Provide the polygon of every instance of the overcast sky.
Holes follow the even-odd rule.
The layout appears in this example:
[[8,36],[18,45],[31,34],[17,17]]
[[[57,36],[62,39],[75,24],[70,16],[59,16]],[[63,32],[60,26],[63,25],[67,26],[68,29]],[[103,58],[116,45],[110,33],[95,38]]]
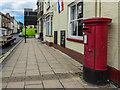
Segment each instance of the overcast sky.
[[36,6],[37,0],[0,0],[0,12],[5,13],[3,14],[10,13],[11,16],[15,16],[15,19],[18,21],[24,22],[24,8],[31,8],[35,9],[38,7]]

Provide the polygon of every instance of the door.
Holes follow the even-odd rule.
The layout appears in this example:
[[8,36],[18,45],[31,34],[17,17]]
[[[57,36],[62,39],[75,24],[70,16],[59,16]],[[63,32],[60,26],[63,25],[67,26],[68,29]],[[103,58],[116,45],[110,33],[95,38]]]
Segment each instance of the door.
[[57,31],[54,31],[54,44],[57,44],[57,38],[58,34],[57,36]]

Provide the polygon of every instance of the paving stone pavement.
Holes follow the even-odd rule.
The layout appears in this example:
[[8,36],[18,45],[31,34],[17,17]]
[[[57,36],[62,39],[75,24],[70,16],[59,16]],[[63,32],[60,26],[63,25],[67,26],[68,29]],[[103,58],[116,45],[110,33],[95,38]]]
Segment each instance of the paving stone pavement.
[[5,61],[2,68],[2,86],[4,89],[7,88],[44,88],[42,89],[49,88],[62,88],[60,89],[69,88],[80,88],[84,89],[93,88],[112,88],[113,86],[109,84],[108,84],[104,86],[90,85],[92,84],[87,83],[82,79],[82,75],[83,65],[79,63],[70,57],[60,51],[41,43],[39,40],[32,38],[28,38],[27,41],[27,43],[22,42],[11,54]]

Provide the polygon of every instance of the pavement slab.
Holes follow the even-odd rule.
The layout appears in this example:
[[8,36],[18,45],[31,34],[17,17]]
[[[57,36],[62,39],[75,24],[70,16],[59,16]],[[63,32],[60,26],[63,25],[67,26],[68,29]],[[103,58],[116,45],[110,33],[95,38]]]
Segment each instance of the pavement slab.
[[31,76],[38,75],[39,75],[39,71],[37,70],[27,70],[26,72],[26,76],[30,76],[33,75]]
[[84,88],[82,84],[81,83],[77,83],[79,82],[73,78],[69,78],[71,79],[62,79],[60,80],[64,87],[65,88]]
[[13,72],[3,72],[2,75],[2,77],[10,77],[12,73]]
[[40,81],[27,81],[26,80],[25,85],[41,85],[43,83]]
[[11,77],[16,77],[23,76],[24,78],[25,74],[26,73],[13,73]]
[[40,71],[41,75],[45,75],[54,74],[54,72],[52,71],[41,71],[41,73]]
[[39,67],[35,64],[31,64],[33,65],[27,65],[27,69],[30,70],[28,69],[33,69],[37,70],[38,68]]
[[24,70],[20,69],[17,70],[17,69],[13,71],[14,74],[23,73],[25,73],[25,68]]
[[23,43],[25,42],[23,40],[16,49],[12,52],[10,56],[7,57],[5,62],[2,68],[2,74],[3,88],[22,88],[25,90],[29,89],[30,88],[35,88],[44,89],[44,90],[48,88],[59,88],[62,90],[66,90],[70,88],[79,88],[85,90],[86,90],[89,88],[101,88],[103,89],[105,87],[111,88],[111,85],[108,84],[103,87],[95,85],[92,85],[88,83],[83,80],[83,65],[78,62],[70,57],[63,53],[58,50],[41,43],[39,40],[32,38],[27,38],[27,43]]
[[7,87],[7,83],[2,83],[2,88],[6,88]]
[[45,88],[63,88],[60,82],[58,81],[60,80],[45,80],[43,81],[44,87]]
[[24,88],[24,82],[9,82],[7,86],[7,88]]
[[30,90],[29,88],[33,88],[31,90],[34,89],[35,88],[39,88],[39,90],[42,90],[43,86],[44,85],[25,85],[25,90]]
[[41,72],[50,71],[51,71],[53,70],[49,67],[41,67],[39,68]]

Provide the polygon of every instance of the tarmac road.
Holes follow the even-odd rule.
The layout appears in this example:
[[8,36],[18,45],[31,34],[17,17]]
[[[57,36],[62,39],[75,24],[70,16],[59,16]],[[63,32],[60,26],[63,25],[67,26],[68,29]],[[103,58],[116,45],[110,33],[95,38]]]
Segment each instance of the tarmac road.
[[15,40],[13,45],[9,46],[11,45],[6,45],[1,48],[0,49],[0,54],[2,54],[2,55],[6,53],[8,51],[20,41],[23,37],[19,37],[19,36],[18,32],[17,34],[13,34],[14,37],[16,37],[16,40]]

